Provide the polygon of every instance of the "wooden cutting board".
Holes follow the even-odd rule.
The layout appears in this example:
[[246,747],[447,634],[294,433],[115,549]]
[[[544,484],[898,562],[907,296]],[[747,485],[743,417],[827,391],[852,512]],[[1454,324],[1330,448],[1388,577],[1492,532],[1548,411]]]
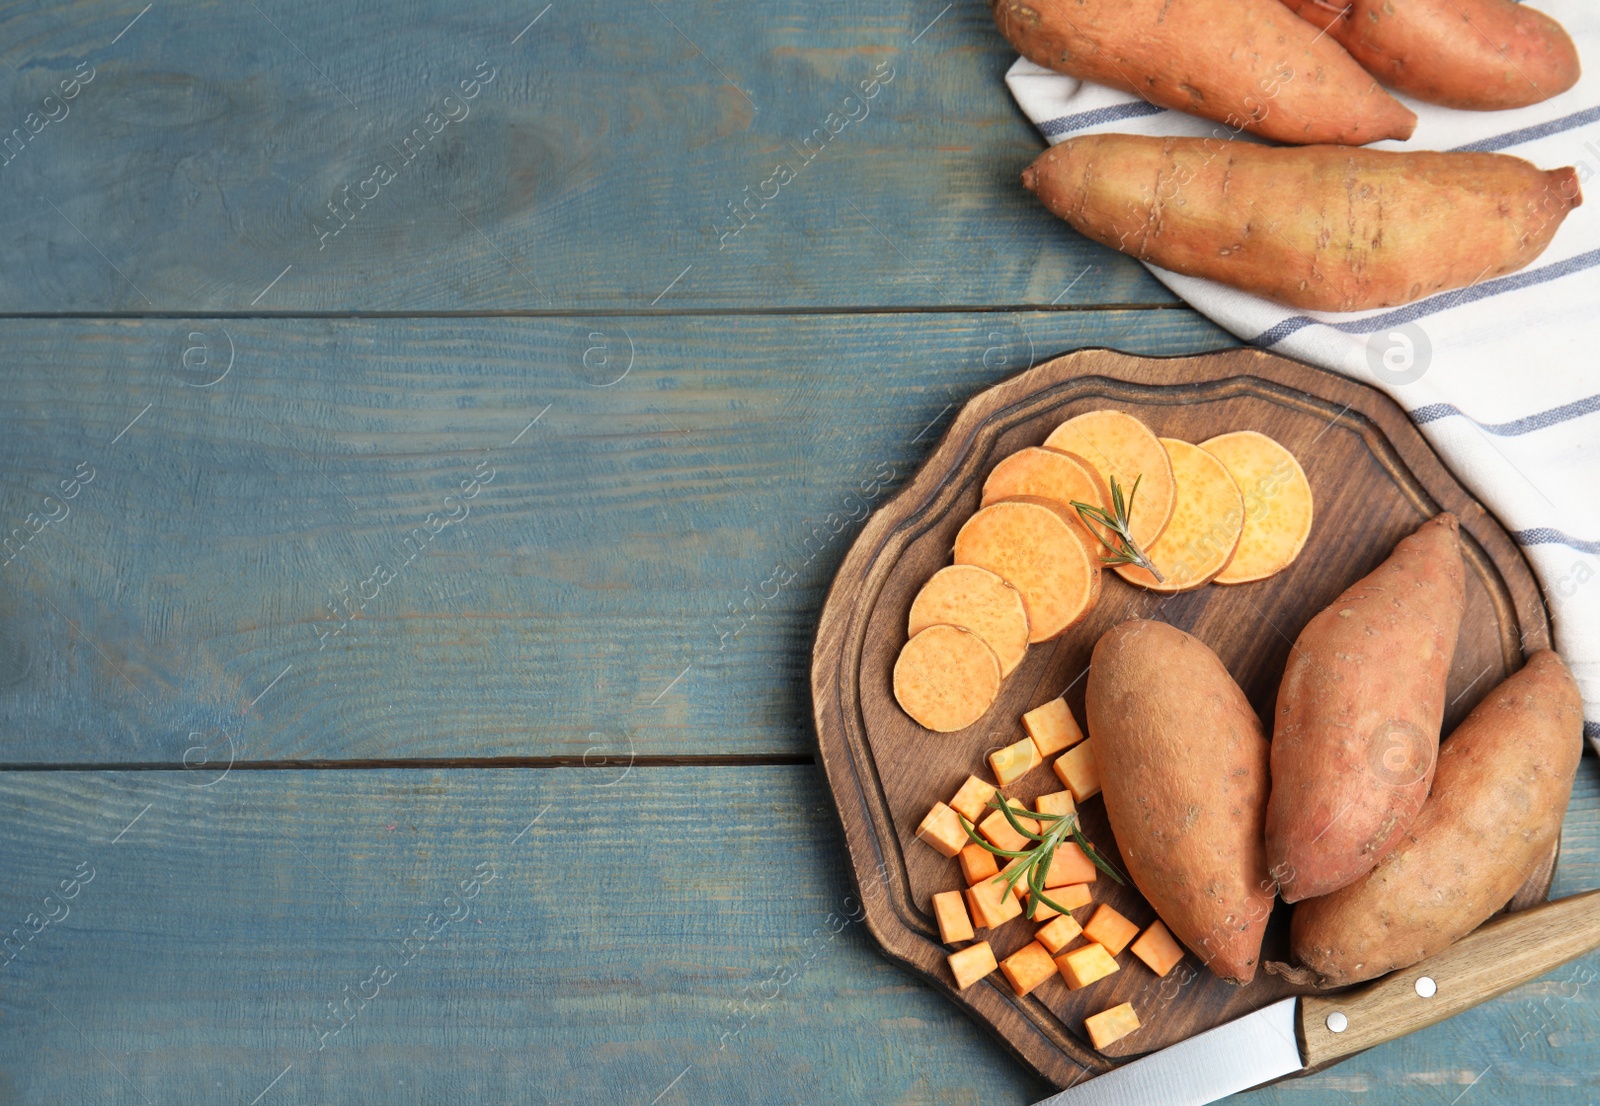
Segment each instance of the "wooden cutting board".
[[[821,760],[841,817],[870,932],[888,955],[926,978],[988,1027],[1040,1075],[1062,1087],[1112,1066],[1081,1035],[1084,1017],[1125,1001],[1133,1002],[1144,1027],[1107,1050],[1117,1059],[1149,1052],[1235,1018],[1297,989],[1265,971],[1243,989],[1219,982],[1191,955],[1163,981],[1125,952],[1121,971],[1075,993],[1054,977],[1020,1000],[997,972],[963,992],[955,992],[929,904],[933,893],[964,887],[958,864],[915,839],[915,829],[934,802],[949,799],[970,772],[989,778],[986,752],[1024,737],[1022,713],[1063,693],[1082,724],[1086,670],[1093,645],[1106,629],[1130,617],[1153,617],[1193,633],[1216,651],[1264,719],[1268,719],[1291,642],[1311,617],[1385,558],[1399,539],[1443,509],[1459,515],[1467,570],[1467,604],[1449,684],[1446,733],[1530,652],[1549,645],[1548,617],[1531,571],[1505,530],[1453,478],[1398,406],[1370,387],[1266,353],[1241,349],[1185,358],[1146,359],[1105,350],[1082,350],[1039,365],[972,398],[906,488],[871,516],[838,571],[822,613],[813,657],[812,690]],[[1041,444],[1054,427],[1071,416],[1106,406],[1136,414],[1159,435],[1197,442],[1224,431],[1254,428],[1294,451],[1312,483],[1316,512],[1312,533],[1297,563],[1268,581],[1162,597],[1133,587],[1107,571],[1095,611],[1055,642],[1034,645],[981,721],[954,735],[925,732],[900,710],[891,692],[891,667],[905,639],[909,606],[922,584],[950,559],[955,531],[977,509],[982,483],[997,461],[1020,447]],[[1094,894],[1143,927],[1156,916],[1137,891],[1101,878]],[[1021,917],[985,934],[1001,960],[1031,939],[1034,925]],[[1081,807],[1087,835],[1121,863],[1098,796]],[[1048,767],[1040,767],[1006,790],[1028,801],[1061,787]],[[1287,960],[1287,908],[1280,903],[1269,927],[1262,960]],[[1509,905],[1513,910],[1547,897],[1554,854]]]

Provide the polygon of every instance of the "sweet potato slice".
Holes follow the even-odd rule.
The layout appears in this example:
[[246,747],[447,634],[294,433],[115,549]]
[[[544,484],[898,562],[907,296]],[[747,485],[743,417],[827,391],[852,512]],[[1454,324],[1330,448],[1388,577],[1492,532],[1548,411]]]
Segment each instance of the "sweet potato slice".
[[1100,592],[1100,558],[1090,552],[1078,523],[1053,502],[1035,497],[1020,497],[981,508],[960,528],[954,543],[954,562],[984,567],[1012,584],[1021,593],[1028,620],[1030,642],[1051,641],[1084,616],[1093,606]]
[[1286,568],[1298,557],[1309,535],[1314,515],[1311,487],[1297,459],[1282,445],[1258,431],[1244,430],[1216,436],[1201,443],[1199,447],[1217,458],[1227,469],[1243,498],[1244,522],[1238,545],[1226,567],[1213,580],[1220,584],[1238,584],[1265,579]]
[[1109,506],[1107,485],[1093,465],[1077,454],[1052,448],[1026,447],[1009,455],[998,463],[985,482],[980,507],[1018,496],[1031,496],[1050,500],[1075,517],[1074,500],[1103,508]]
[[908,633],[912,638],[931,625],[950,625],[971,631],[983,639],[994,652],[1000,664],[1002,678],[1009,675],[1023,659],[1029,640],[1029,626],[1022,597],[1016,588],[994,573],[973,565],[950,565],[933,574],[913,601],[909,615]]
[[1142,549],[1164,576],[1160,582],[1145,568],[1123,564],[1114,568],[1127,581],[1159,592],[1181,592],[1205,585],[1225,569],[1238,544],[1245,520],[1243,501],[1238,487],[1224,464],[1216,456],[1195,445],[1174,439],[1159,439],[1171,458],[1176,488],[1176,503],[1171,519],[1159,537]]
[[1046,438],[1045,448],[1075,453],[1094,467],[1103,482],[1115,479],[1126,499],[1138,478],[1139,486],[1131,511],[1131,532],[1136,542],[1145,550],[1164,530],[1173,513],[1175,500],[1174,476],[1168,452],[1143,422],[1121,411],[1102,409],[1079,415],[1062,423]]
[[965,728],[981,718],[997,696],[1001,680],[1000,664],[994,652],[982,638],[967,630],[945,625],[934,625],[911,638],[902,649],[893,670],[893,689],[896,700],[910,717],[925,728],[937,732],[954,732]]

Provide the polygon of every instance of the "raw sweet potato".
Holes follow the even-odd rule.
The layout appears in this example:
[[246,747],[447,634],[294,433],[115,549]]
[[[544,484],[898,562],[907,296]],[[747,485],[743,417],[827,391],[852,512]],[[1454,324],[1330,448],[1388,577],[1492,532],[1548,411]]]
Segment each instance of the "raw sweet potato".
[[992,649],[977,634],[955,627],[935,624],[910,639],[902,649],[893,671],[893,692],[902,709],[917,723],[934,732],[953,732],[969,726],[982,717],[997,696],[1001,680],[1000,665]]
[[1023,174],[1023,182],[1056,214],[1085,236],[1162,268],[1227,284],[1303,310],[1348,311],[1392,306],[1522,269],[1543,252],[1567,213],[1582,201],[1575,169],[1545,171],[1510,155],[1473,152],[1397,152],[1334,147],[1278,148],[1208,139],[1099,134],[1070,139],[1044,152]]
[[1254,977],[1273,896],[1264,850],[1262,827],[1268,791],[1268,747],[1260,721],[1218,657],[1198,639],[1162,622],[1134,620],[1113,627],[1094,646],[1085,699],[1091,740],[1099,749],[1106,811],[1130,877],[1175,936],[1225,981],[1244,984]]
[[969,565],[950,565],[933,574],[913,601],[908,618],[908,634],[913,637],[929,626],[940,624],[956,626],[977,634],[991,647],[1000,663],[1002,678],[1009,675],[1023,659],[1028,643],[1028,621],[1020,593],[1003,579],[985,569]]
[[1386,92],[1335,41],[1268,0],[991,0],[999,29],[1019,52],[1036,63],[1082,79],[1134,93],[1157,105],[1194,114],[1282,142],[1363,144],[1386,138],[1408,138],[1417,117]]
[[1099,595],[1101,571],[1099,558],[1091,554],[1076,519],[1051,501],[1033,497],[1015,497],[980,509],[961,528],[954,541],[954,562],[976,565],[997,574],[1020,591],[1028,618],[1030,643],[1052,640],[1090,611]]
[[1297,904],[1290,926],[1293,956],[1330,986],[1356,983],[1435,955],[1503,907],[1555,844],[1582,750],[1582,704],[1576,684],[1558,655],[1545,649],[1488,695],[1441,747],[1432,794],[1401,843],[1361,880],[1329,895]]
[[1447,681],[1464,604],[1464,577],[1456,517],[1442,513],[1399,542],[1389,558],[1310,620],[1293,645],[1278,693],[1271,756],[1272,791],[1266,819],[1267,852],[1273,875],[1286,902],[1329,894],[1364,875],[1403,837],[1426,799],[1435,769]]
[[1560,23],[1541,12],[1510,0],[1282,0],[1292,10],[1343,45],[1356,61],[1384,84],[1419,99],[1460,109],[1493,110],[1528,106],[1570,89],[1581,75],[1577,49]]
[[[1045,440],[1046,449],[1070,452],[1088,462],[1095,469],[1109,497],[1109,481],[1116,480],[1124,497],[1133,494],[1136,480],[1139,486],[1131,504],[1130,521],[1133,538],[1144,549],[1163,532],[1174,510],[1175,486],[1170,457],[1158,438],[1142,421],[1124,412],[1110,409],[1088,411],[1061,423]],[[1099,550],[1099,542],[1091,538],[1090,545]]]
[[1240,539],[1245,520],[1243,500],[1238,486],[1222,461],[1203,448],[1180,440],[1163,437],[1160,441],[1171,459],[1175,485],[1175,507],[1171,518],[1159,537],[1143,549],[1163,575],[1160,581],[1146,568],[1125,564],[1116,565],[1115,571],[1130,583],[1161,592],[1175,593],[1200,587],[1212,580],[1229,564]]
[[1104,508],[1108,505],[1105,481],[1088,461],[1076,454],[1061,450],[1028,446],[1005,457],[992,470],[983,487],[981,507],[1003,499],[1023,495],[1040,497],[1055,502],[1071,516],[1077,517],[1073,502],[1077,501]]
[[1298,557],[1310,533],[1314,512],[1311,486],[1297,459],[1282,444],[1254,430],[1242,430],[1219,435],[1200,443],[1200,447],[1220,460],[1235,480],[1244,501],[1244,524],[1237,548],[1225,569],[1214,578],[1218,584],[1238,584],[1266,579],[1285,568]]

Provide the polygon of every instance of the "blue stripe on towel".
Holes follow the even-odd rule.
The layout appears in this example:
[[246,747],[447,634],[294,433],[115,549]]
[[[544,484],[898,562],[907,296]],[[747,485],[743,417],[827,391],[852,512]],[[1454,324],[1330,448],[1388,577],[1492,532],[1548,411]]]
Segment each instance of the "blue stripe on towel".
[[1600,723],[1585,721],[1583,731],[1585,738],[1591,740],[1600,740]]
[[1600,395],[1595,395],[1504,423],[1484,423],[1472,418],[1453,405],[1445,403],[1430,404],[1408,413],[1418,425],[1444,418],[1458,416],[1467,418],[1484,431],[1501,436],[1519,436],[1600,411]]
[[1540,124],[1534,125],[1453,148],[1453,152],[1494,152],[1556,134],[1565,132],[1600,120],[1600,105]]
[[1072,115],[1051,119],[1038,124],[1038,130],[1048,138],[1104,123],[1157,114],[1166,110],[1156,105],[1141,100],[1129,103],[1100,108]]
[[1553,528],[1541,527],[1532,529],[1512,532],[1511,536],[1519,545],[1528,546],[1553,544],[1562,545],[1579,552],[1590,554],[1600,554],[1600,541],[1587,541],[1573,537]]
[[1526,270],[1490,281],[1426,298],[1377,316],[1345,322],[1324,322],[1302,315],[1290,316],[1251,340],[1251,344],[1267,349],[1306,327],[1321,324],[1348,334],[1374,333],[1385,328],[1409,322],[1465,304],[1548,282],[1600,265],[1600,248],[1539,269]]

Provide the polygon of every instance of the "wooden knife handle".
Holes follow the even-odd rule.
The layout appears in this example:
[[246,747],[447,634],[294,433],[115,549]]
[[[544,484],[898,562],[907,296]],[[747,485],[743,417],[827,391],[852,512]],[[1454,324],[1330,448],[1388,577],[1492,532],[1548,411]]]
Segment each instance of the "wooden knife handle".
[[[1331,996],[1308,996],[1302,999],[1299,1024],[1303,1059],[1308,1067],[1315,1067],[1430,1026],[1548,972],[1600,945],[1600,890],[1594,890],[1495,919],[1436,955],[1359,990]],[[1343,1015],[1344,1029],[1336,1033],[1329,1025],[1330,1015]],[[1418,982],[1426,977],[1437,988],[1426,998],[1427,985]]]

